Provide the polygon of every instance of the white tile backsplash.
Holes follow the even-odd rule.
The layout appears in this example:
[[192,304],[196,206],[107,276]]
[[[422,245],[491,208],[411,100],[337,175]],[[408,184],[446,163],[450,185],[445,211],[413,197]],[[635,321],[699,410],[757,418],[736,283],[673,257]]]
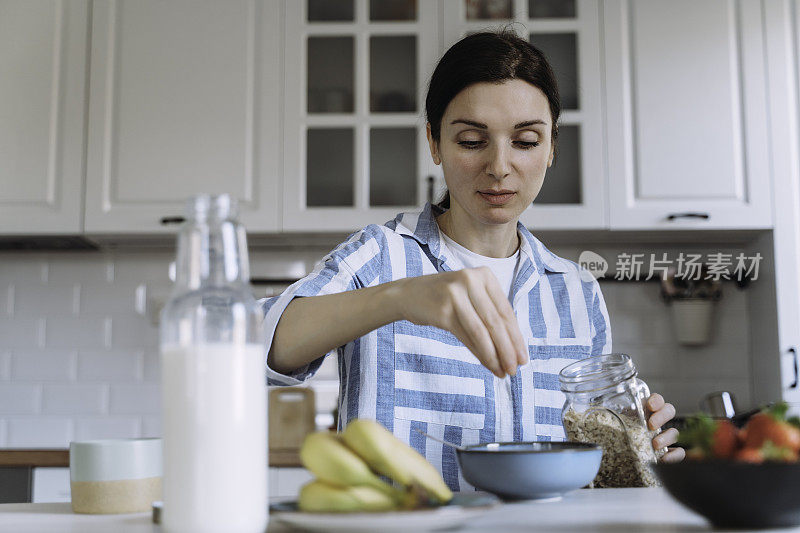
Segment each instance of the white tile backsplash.
[[0,415],[14,415],[37,414],[40,410],[42,391],[42,386],[37,384],[20,384],[9,382],[0,383]]
[[45,345],[50,348],[62,348],[83,350],[100,349],[106,348],[108,342],[106,333],[108,318],[102,315],[94,315],[90,316],[65,316],[46,319],[45,336]]
[[159,414],[161,401],[159,384],[147,383],[141,383],[139,384],[112,384],[110,390],[110,413],[117,414]]
[[30,285],[46,283],[48,262],[54,258],[50,258],[43,254],[29,254],[25,253],[15,254],[7,254],[2,254],[0,265],[0,286],[17,285]]
[[74,283],[78,283],[87,287],[96,287],[113,282],[114,261],[113,257],[108,255],[83,252],[67,252],[63,254],[55,254],[48,257],[48,284],[56,286]]
[[77,380],[82,381],[134,381],[141,380],[143,351],[139,350],[122,351],[102,350],[80,350],[77,356]]
[[[132,312],[112,315],[110,319],[111,323],[111,347],[115,350],[146,349],[157,349],[158,345],[158,329],[152,325],[146,317]],[[131,309],[133,309],[134,302],[131,299]]]
[[161,420],[160,416],[156,415],[142,417],[142,422],[141,437],[159,437],[162,435],[161,428]]
[[141,432],[141,418],[137,417],[114,417],[110,416],[101,418],[76,418],[75,423],[75,440],[109,439],[116,438],[135,438],[139,436]]
[[[39,284],[33,285],[15,285],[13,315],[19,317],[35,317],[57,315],[67,315],[76,314],[77,310],[80,291],[80,284],[69,283],[62,286],[55,286],[50,284],[44,285]],[[41,305],[46,301],[46,306]]]
[[[168,264],[175,259],[172,251],[117,250],[100,252],[0,253],[0,446],[67,446],[70,439],[161,435],[158,339],[158,329],[136,310],[136,288],[148,295],[169,294]],[[750,407],[750,360],[747,321],[747,293],[726,282],[723,299],[719,301],[714,343],[700,348],[684,348],[675,342],[669,308],[660,300],[658,283],[604,282],[602,287],[611,318],[615,350],[630,353],[652,390],[661,393],[682,412],[694,412],[705,393],[722,389],[733,391],[742,409]],[[309,270],[331,248],[250,250],[252,277],[293,277]],[[317,392],[317,412],[329,414],[335,406],[338,393],[338,364],[335,357],[329,357],[310,384]],[[574,260],[582,249],[597,249],[592,246],[576,247],[568,253],[552,250]],[[614,257],[610,250],[598,249],[607,258]]]
[[36,417],[15,417],[6,419],[7,433],[5,446],[10,447],[35,448],[43,447],[68,448],[70,442],[73,438],[73,419],[64,417],[38,416]]
[[73,384],[43,385],[42,412],[46,414],[78,415],[83,414],[101,414],[108,413],[108,385],[102,384]]
[[10,379],[11,375],[11,360],[12,354],[7,351],[0,351],[0,381],[5,381]]
[[112,284],[102,284],[82,287],[80,311],[81,314],[93,315],[114,313],[115,314],[123,314],[130,313],[135,310],[136,296],[137,287],[141,284],[132,283],[116,282]]
[[22,350],[15,350],[10,356],[10,378],[16,382],[25,381],[55,381],[68,382],[75,379],[75,369],[77,353],[75,350],[43,349],[26,349]]
[[160,381],[160,358],[158,349],[153,348],[145,350],[142,355],[142,378],[146,381]]
[[11,349],[26,349],[39,348],[41,344],[41,333],[44,319],[32,317],[20,318],[13,317],[0,320],[0,349],[4,350]]

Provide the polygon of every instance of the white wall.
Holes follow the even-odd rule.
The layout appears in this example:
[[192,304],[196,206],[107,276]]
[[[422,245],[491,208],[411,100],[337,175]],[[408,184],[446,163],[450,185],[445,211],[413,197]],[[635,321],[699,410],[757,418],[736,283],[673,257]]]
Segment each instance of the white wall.
[[[0,447],[68,447],[69,440],[160,435],[160,402],[157,328],[137,312],[146,295],[163,295],[169,292],[167,265],[174,258],[171,251],[113,251],[105,252],[38,252],[0,253]],[[630,352],[652,390],[661,392],[683,413],[695,411],[700,398],[709,391],[724,389],[734,392],[742,408],[751,406],[750,367],[747,294],[726,283],[724,298],[720,301],[715,342],[706,348],[681,348],[673,338],[668,308],[659,301],[657,283],[603,282],[602,287],[610,310],[615,351]],[[309,270],[331,247],[318,248],[251,251],[251,270],[254,277]],[[329,414],[337,401],[336,363],[331,359],[313,380],[318,396],[318,411]],[[585,246],[552,249],[574,260]],[[587,247],[612,260],[618,249]]]

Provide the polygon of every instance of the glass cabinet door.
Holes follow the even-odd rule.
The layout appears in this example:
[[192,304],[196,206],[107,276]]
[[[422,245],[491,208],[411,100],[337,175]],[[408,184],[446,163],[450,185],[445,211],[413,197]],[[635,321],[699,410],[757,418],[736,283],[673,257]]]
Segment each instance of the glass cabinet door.
[[424,125],[424,89],[438,56],[440,39],[438,3],[424,0],[286,0],[283,5],[285,13],[284,94],[284,155],[283,228],[289,231],[352,231],[372,223],[383,224],[400,212],[416,209],[427,200],[426,176],[435,171],[428,151]]
[[444,49],[465,35],[486,30],[493,31],[512,23],[511,28],[543,52],[554,70],[561,98],[562,111],[558,126],[559,134],[554,163],[547,171],[542,189],[532,205],[521,217],[522,222],[532,229],[602,228],[606,226],[605,202],[604,143],[601,119],[601,90],[599,16],[598,3],[594,0],[455,0],[444,4]]

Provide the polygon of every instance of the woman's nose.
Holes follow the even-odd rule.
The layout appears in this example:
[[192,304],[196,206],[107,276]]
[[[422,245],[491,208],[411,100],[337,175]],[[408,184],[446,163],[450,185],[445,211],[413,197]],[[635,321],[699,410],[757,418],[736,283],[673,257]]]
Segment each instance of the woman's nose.
[[486,165],[486,173],[497,179],[501,179],[507,176],[510,172],[510,154],[506,148],[500,143],[495,143],[493,148],[489,150],[488,156],[489,158]]

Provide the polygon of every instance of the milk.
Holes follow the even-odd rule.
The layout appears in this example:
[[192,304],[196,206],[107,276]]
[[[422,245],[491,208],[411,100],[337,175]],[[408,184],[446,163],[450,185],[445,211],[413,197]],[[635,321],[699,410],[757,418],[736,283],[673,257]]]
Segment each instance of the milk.
[[164,471],[162,528],[168,532],[264,532],[267,525],[267,428],[266,391],[264,367],[265,347],[258,344],[238,344],[208,343],[188,347],[162,346],[163,450]]

